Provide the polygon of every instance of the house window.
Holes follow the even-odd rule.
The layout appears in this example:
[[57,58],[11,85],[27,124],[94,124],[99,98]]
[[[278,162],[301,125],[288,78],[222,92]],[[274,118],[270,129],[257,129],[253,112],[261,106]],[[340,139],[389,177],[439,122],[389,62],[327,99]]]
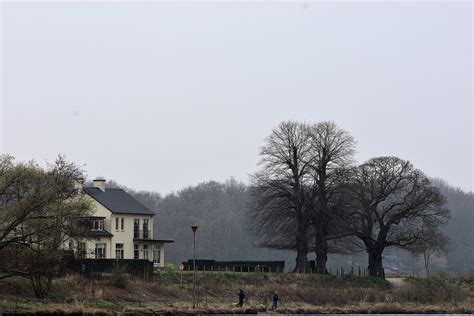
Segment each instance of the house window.
[[147,259],[148,261],[148,245],[143,245],[143,259]]
[[139,233],[140,219],[134,219],[134,238],[138,239],[139,237]]
[[95,248],[95,258],[98,259],[105,259],[106,257],[106,244],[104,243],[96,243]]
[[138,244],[134,244],[134,259],[139,259],[139,246]]
[[116,231],[120,230],[119,229],[119,220],[118,216],[115,220]]
[[102,231],[104,228],[104,222],[101,218],[101,220],[93,220],[92,223],[92,230],[98,231]]
[[143,219],[143,238],[145,239],[149,238],[148,223],[148,219]]
[[160,263],[160,246],[155,244],[153,246],[153,263]]
[[86,256],[86,244],[83,242],[78,242],[77,248],[77,252],[76,254],[77,258],[85,258]]
[[124,247],[123,243],[116,243],[116,254],[115,252],[116,256],[115,255],[116,259],[123,259],[124,257]]
[[124,231],[124,218],[121,218],[121,230]]

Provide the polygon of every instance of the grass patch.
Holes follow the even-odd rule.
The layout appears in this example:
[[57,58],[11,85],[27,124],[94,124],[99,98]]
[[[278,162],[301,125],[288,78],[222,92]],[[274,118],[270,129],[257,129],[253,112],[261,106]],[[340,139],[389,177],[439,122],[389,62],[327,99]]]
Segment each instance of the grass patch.
[[[307,274],[285,273],[262,273],[256,272],[250,273],[197,271],[196,271],[198,283],[211,285],[218,284],[222,284],[228,286],[254,285],[281,284],[296,284],[307,287],[343,288],[347,286],[356,287],[371,288],[385,290],[390,288],[390,284],[385,280],[380,278],[364,277],[360,277],[353,275],[336,276],[330,275]],[[183,271],[181,272],[165,272],[156,277],[156,281],[163,285],[191,285],[193,281],[193,274],[189,271]]]
[[86,305],[89,307],[101,309],[118,312],[123,310],[125,305],[121,302],[115,301],[104,300],[102,301],[92,302]]
[[353,275],[336,276],[330,275],[317,275],[313,274],[311,275],[306,275],[303,284],[305,286],[315,287],[334,288],[354,287],[363,288],[370,288],[382,290],[386,290],[390,288],[390,283],[385,280],[380,278],[366,277],[360,277]]
[[413,302],[425,304],[444,303],[457,303],[465,300],[471,292],[469,285],[457,278],[434,277],[426,278],[422,278],[410,277],[405,280],[410,285],[406,287],[398,289],[394,291],[394,297],[397,301],[406,302]]

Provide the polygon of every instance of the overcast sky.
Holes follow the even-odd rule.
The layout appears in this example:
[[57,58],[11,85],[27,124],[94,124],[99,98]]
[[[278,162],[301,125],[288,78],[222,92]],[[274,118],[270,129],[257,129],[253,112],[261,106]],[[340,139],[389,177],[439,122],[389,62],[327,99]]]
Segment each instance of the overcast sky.
[[129,187],[166,193],[207,180],[224,180],[232,176],[246,183],[249,174],[256,170],[259,150],[272,127],[287,119],[311,122],[332,120],[352,134],[358,142],[357,162],[362,162],[373,156],[394,155],[411,161],[430,176],[440,177],[466,190],[473,190],[472,4],[468,2],[438,4],[401,2],[331,3],[141,3],[2,3],[2,61],[1,152],[13,154],[20,160],[52,161],[59,152],[84,167],[89,178],[100,176],[117,181]]

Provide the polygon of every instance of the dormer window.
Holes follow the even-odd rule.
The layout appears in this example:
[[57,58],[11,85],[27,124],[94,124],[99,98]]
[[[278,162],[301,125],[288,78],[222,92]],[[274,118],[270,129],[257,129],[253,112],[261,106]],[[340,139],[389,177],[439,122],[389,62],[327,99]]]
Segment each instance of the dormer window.
[[104,220],[102,219],[94,219],[93,221],[92,219],[92,224],[91,229],[96,231],[100,231],[104,230]]

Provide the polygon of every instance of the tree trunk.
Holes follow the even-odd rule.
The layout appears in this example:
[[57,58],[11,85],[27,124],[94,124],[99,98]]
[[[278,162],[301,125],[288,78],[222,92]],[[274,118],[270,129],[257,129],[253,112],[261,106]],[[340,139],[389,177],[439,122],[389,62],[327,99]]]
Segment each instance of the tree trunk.
[[369,249],[368,253],[369,259],[368,271],[370,276],[375,277],[385,278],[384,270],[382,262],[382,255],[383,249]]
[[327,274],[328,272],[326,267],[328,255],[327,256],[327,251],[320,251],[316,250],[316,271],[314,271],[318,274]]
[[314,271],[318,274],[327,274],[327,270],[326,266],[328,257],[328,246],[326,238],[320,233],[320,230],[317,230],[316,233],[315,242],[316,264],[316,271]]
[[429,267],[430,259],[430,254],[429,252],[425,252],[423,255],[424,259],[424,263],[427,277],[429,278],[430,276],[430,271]]
[[47,277],[35,276],[30,279],[34,290],[35,296],[35,297],[39,299],[43,299],[47,297],[51,288],[52,282],[52,277]]
[[31,280],[32,285],[34,292],[36,298],[40,299],[44,299],[46,296],[42,282],[42,281],[41,277],[32,277]]
[[298,226],[298,230],[296,238],[296,246],[297,254],[296,261],[295,272],[301,273],[305,273],[307,270],[307,266],[308,242],[307,238],[306,225],[300,224]]

